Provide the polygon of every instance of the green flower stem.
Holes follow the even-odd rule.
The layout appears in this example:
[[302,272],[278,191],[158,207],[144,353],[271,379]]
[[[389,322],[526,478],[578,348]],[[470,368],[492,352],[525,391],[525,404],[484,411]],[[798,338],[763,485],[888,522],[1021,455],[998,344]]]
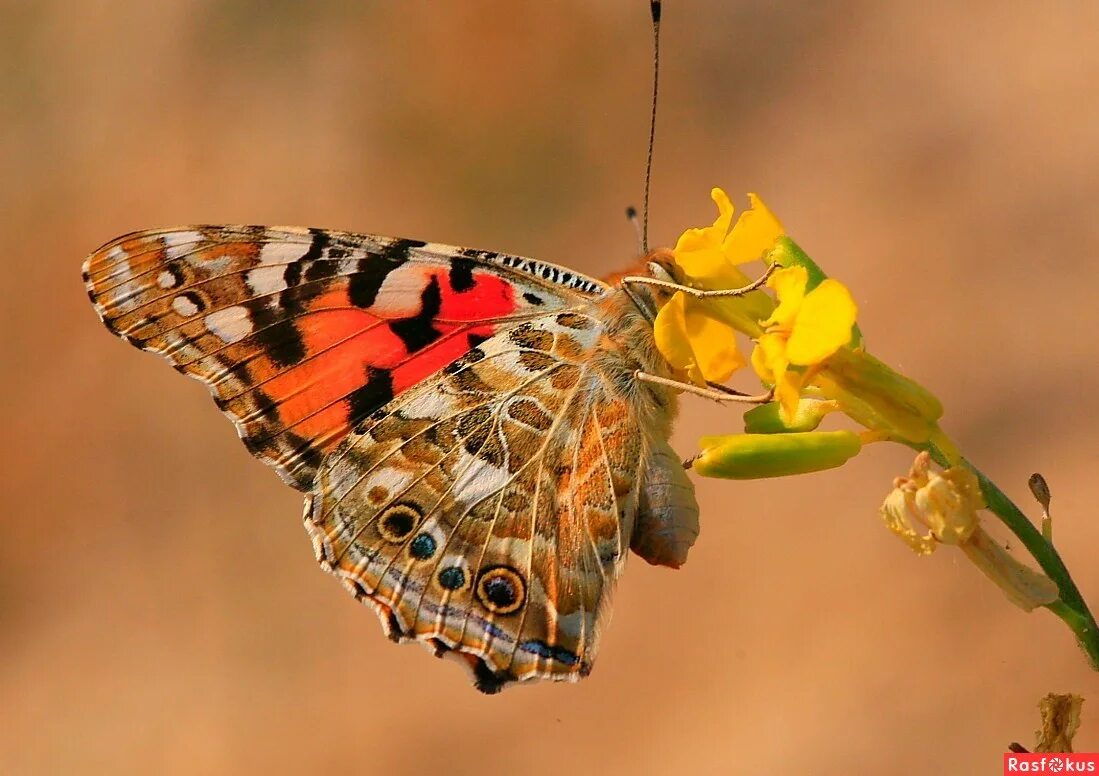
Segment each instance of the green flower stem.
[[[1037,562],[1043,571],[1058,587],[1060,598],[1045,607],[1065,622],[1075,634],[1093,669],[1099,672],[1099,627],[1073,580],[1058,552],[1029,519],[994,483],[968,461],[962,461],[977,477],[988,509],[998,516],[1001,520],[1026,548]],[[934,444],[928,444],[928,450],[935,462],[945,468],[952,464]]]

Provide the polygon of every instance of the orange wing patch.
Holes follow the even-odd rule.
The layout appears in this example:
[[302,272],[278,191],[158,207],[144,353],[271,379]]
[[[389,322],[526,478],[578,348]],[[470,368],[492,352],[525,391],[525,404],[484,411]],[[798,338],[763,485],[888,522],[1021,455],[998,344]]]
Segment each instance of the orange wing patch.
[[252,453],[272,466],[295,488],[308,490],[321,459],[358,423],[412,385],[449,364],[501,328],[601,291],[602,285],[581,276],[549,277],[544,265],[509,256],[403,240],[311,229],[236,226],[189,228],[138,233],[109,242],[86,260],[84,276],[89,295],[107,328],[137,347],[164,355],[177,369],[206,383]]

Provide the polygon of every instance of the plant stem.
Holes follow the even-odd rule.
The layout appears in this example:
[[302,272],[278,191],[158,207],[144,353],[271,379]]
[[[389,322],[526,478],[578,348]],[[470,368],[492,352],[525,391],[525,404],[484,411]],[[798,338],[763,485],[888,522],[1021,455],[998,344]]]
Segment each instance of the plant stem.
[[[1027,549],[1047,576],[1057,585],[1060,598],[1046,607],[1065,622],[1075,634],[1093,669],[1099,672],[1099,628],[1058,552],[1018,507],[1001,491],[999,487],[968,461],[963,460],[963,464],[977,476],[988,509],[998,516]],[[928,449],[935,461],[942,466],[949,467],[952,462],[932,443]]]

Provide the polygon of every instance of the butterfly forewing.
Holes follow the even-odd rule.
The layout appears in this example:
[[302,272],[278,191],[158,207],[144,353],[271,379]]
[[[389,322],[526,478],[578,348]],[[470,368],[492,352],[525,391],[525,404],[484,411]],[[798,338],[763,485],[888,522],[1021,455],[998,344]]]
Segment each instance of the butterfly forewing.
[[89,294],[107,328],[137,347],[164,355],[178,370],[206,383],[250,450],[298,489],[309,489],[319,462],[358,422],[415,383],[447,365],[486,338],[521,321],[604,292],[603,284],[579,274],[519,257],[408,240],[312,229],[235,226],[201,226],[136,233],[114,240],[90,255],[83,271]]

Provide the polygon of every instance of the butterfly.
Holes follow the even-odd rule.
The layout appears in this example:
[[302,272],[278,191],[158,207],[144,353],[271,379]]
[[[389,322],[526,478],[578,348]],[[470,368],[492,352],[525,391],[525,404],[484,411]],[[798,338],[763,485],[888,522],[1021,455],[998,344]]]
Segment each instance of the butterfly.
[[[130,233],[99,248],[84,263],[84,282],[99,317],[110,331],[140,349],[163,355],[177,371],[204,382],[250,452],[305,495],[304,520],[318,561],[358,599],[374,606],[389,639],[418,642],[468,668],[477,689],[491,694],[512,683],[541,679],[576,681],[590,672],[609,613],[611,592],[631,549],[652,564],[679,567],[698,534],[698,509],[692,486],[668,439],[678,403],[671,369],[656,348],[651,327],[660,289],[603,281],[552,264],[495,252],[330,230],[255,226],[197,226]],[[660,259],[649,257],[647,272],[662,274]],[[657,383],[637,380],[638,372],[657,376]]]

